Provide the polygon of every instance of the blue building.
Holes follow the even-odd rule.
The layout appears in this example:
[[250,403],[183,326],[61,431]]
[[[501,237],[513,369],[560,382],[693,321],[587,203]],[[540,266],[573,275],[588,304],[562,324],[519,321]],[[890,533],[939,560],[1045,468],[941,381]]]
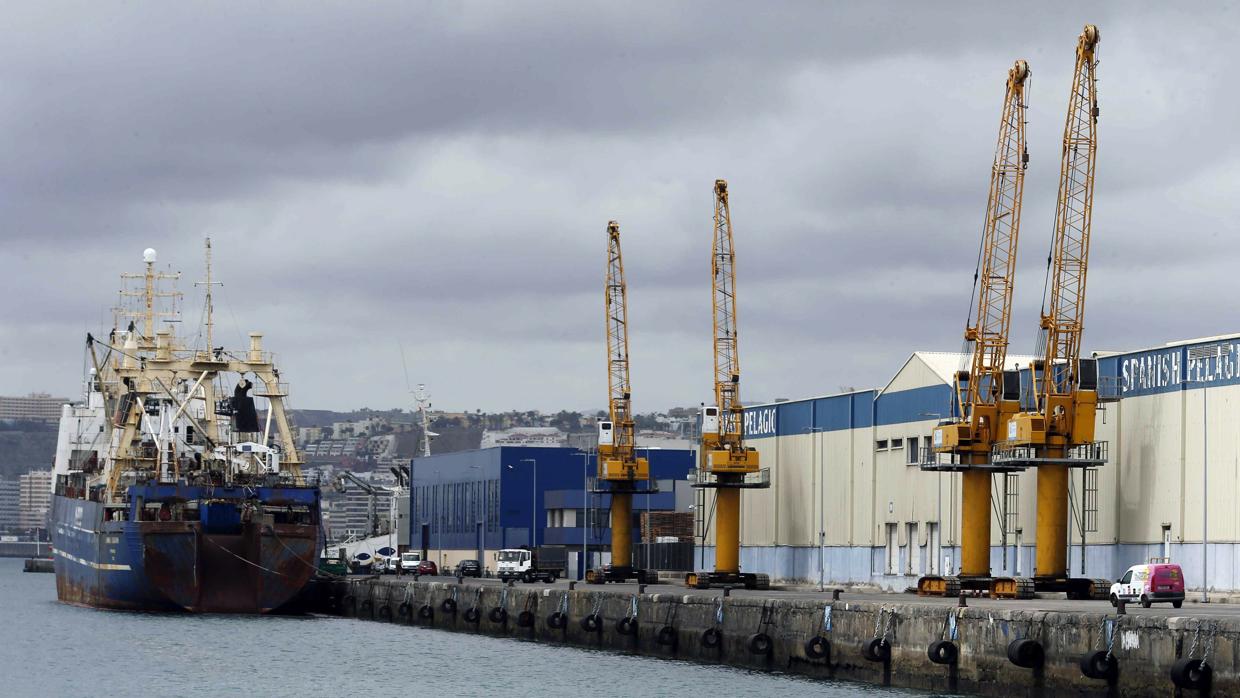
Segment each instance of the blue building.
[[[413,459],[411,470],[409,545],[445,568],[469,558],[482,560],[485,566],[494,570],[494,554],[498,549],[534,545],[562,545],[570,548],[570,575],[577,576],[582,566],[581,549],[603,553],[610,543],[609,496],[589,493],[597,470],[596,454],[584,450],[558,447],[501,446],[487,449],[442,454]],[[648,460],[658,493],[634,496],[635,527],[641,512],[687,511],[694,498],[687,479],[696,462],[694,450],[637,449]],[[592,565],[606,562],[606,555],[592,558]],[[633,540],[641,540],[639,528]]]

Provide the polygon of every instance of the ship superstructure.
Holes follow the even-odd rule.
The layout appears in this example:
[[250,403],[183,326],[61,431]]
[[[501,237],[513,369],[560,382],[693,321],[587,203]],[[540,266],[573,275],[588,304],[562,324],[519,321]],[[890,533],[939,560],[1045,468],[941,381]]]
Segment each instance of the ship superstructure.
[[261,334],[251,332],[247,350],[235,352],[214,344],[210,243],[208,239],[203,324],[191,341],[176,335],[179,274],[157,271],[155,250],[144,251],[144,272],[121,277],[137,288],[121,290],[114,329],[105,337],[86,336],[87,372],[82,403],[64,407],[57,444],[51,525],[55,547],[58,597],[64,602],[111,608],[205,612],[265,613],[278,609],[300,591],[314,573],[320,534],[320,491],[304,479],[285,404],[288,392],[270,353],[264,351]]

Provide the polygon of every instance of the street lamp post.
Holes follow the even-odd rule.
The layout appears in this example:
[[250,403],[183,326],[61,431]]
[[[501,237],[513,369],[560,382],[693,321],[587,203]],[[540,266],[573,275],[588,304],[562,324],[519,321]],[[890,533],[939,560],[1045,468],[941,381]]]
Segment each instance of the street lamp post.
[[537,548],[537,468],[536,459],[532,458],[524,458],[520,462],[530,462],[532,472],[531,531],[530,535],[531,549]]
[[580,579],[584,580],[586,571],[589,566],[588,544],[589,486],[588,468],[589,464],[589,449],[583,449],[580,454],[583,459],[583,521],[579,522],[583,534],[582,547],[581,568],[579,571]]
[[821,473],[823,481],[819,482],[818,435],[823,429],[815,426],[805,428],[805,432],[811,435],[811,470],[814,493],[818,500],[819,517],[818,546],[819,568],[819,592],[823,591],[825,587],[825,499],[824,495],[825,485],[825,472]]
[[[938,549],[936,549],[929,537],[927,543],[928,551],[927,558],[931,566],[937,567],[940,575],[945,574],[946,570],[941,567],[942,563],[938,558],[941,553],[943,530],[942,507],[942,470],[936,470],[936,489],[937,523],[936,521]],[[940,423],[944,416],[940,413],[922,412],[919,416],[928,417],[933,417]],[[1016,553],[1019,560],[1019,542]],[[919,450],[917,460],[921,460]],[[929,453],[927,457],[934,457]]]
[[442,526],[440,506],[438,501],[442,491],[440,480],[440,470],[434,469],[436,486],[436,495],[432,507],[432,512],[433,524],[435,528],[435,539],[437,552],[436,569],[443,560],[442,550]]

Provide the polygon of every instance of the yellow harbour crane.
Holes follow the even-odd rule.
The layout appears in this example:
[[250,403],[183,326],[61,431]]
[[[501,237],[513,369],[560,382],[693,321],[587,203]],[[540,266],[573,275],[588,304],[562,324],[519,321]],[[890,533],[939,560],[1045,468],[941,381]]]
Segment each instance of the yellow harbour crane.
[[1097,26],[1086,25],[1077,40],[1075,67],[1062,145],[1059,191],[1049,263],[1049,309],[1045,305],[1041,316],[1040,357],[1031,368],[1036,408],[1015,415],[1008,424],[1006,439],[996,450],[995,460],[1017,467],[1037,467],[1036,551],[1034,581],[1038,591],[1065,591],[1070,598],[1106,598],[1109,580],[1070,579],[1067,564],[1070,468],[1096,468],[1107,461],[1106,443],[1094,442],[1095,418],[1099,399],[1097,361],[1080,357],[1092,213],[1099,111],[1096,88],[1097,46],[1100,36]]
[[744,410],[739,396],[740,370],[738,354],[735,261],[727,182],[721,179],[714,184],[715,205],[712,256],[713,339],[715,404],[704,406],[701,413],[701,458],[694,486],[716,490],[715,571],[690,573],[685,580],[692,587],[729,586],[764,589],[769,587],[769,577],[765,574],[741,572],[739,562],[740,540],[740,493],[742,489],[769,487],[768,473],[760,469],[758,452],[744,443]]
[[[633,564],[631,532],[633,494],[639,492],[647,494],[655,491],[651,484],[648,459],[636,457],[635,428],[632,412],[628,346],[627,292],[620,243],[620,229],[617,221],[610,221],[607,226],[608,252],[605,280],[605,310],[609,403],[609,418],[598,423],[598,478],[607,485],[601,491],[610,495],[611,567],[587,572],[586,582],[599,584],[632,580],[652,583],[658,579],[653,572],[635,568]],[[648,486],[639,489],[638,484],[643,482]]]
[[[970,369],[959,371],[955,378],[956,407],[960,418],[941,424],[933,431],[933,457],[922,458],[921,470],[962,472],[961,564],[958,577],[929,576],[919,579],[918,592],[924,595],[956,595],[961,589],[984,590],[993,596],[1026,597],[1033,593],[1029,580],[990,577],[991,506],[991,473],[1004,470],[991,462],[992,448],[1008,418],[1019,411],[1019,374],[1005,369],[1024,178],[1029,158],[1025,142],[1026,83],[1030,75],[1027,62],[1019,59],[1008,71],[997,145],[993,162],[979,259],[977,303],[965,331],[965,341],[973,347]],[[940,462],[939,453],[949,455],[948,462]]]

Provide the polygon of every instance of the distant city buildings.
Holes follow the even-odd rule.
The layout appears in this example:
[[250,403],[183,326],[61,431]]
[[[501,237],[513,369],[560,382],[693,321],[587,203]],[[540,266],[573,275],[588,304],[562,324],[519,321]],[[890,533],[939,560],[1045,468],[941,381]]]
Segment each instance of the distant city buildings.
[[19,530],[20,514],[20,480],[0,478],[0,531],[14,532]]
[[25,421],[35,421],[49,423],[57,423],[60,418],[63,405],[70,402],[67,398],[55,397],[45,393],[32,393],[21,397],[0,396],[0,420]]
[[46,527],[47,514],[51,503],[51,490],[53,479],[52,471],[34,471],[21,475],[19,479],[19,509],[18,528],[25,530]]
[[566,442],[566,434],[557,427],[515,427],[510,429],[496,430],[488,430],[484,432],[481,441],[481,448],[485,449],[500,446],[564,446]]

